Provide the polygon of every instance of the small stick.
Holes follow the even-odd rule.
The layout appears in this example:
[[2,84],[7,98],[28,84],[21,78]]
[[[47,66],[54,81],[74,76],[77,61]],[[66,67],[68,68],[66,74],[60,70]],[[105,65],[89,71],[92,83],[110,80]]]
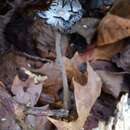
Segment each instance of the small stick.
[[50,116],[62,118],[64,117],[68,117],[68,111],[63,109],[51,110],[45,110],[45,108],[43,107],[31,107],[33,108],[29,108],[24,112],[27,114],[39,116]]
[[57,61],[59,64],[61,69],[63,82],[63,88],[64,100],[63,98],[64,104],[64,109],[68,110],[69,108],[69,89],[68,85],[67,76],[65,69],[64,63],[61,50],[61,46],[62,42],[61,44],[62,40],[62,36],[61,33],[57,31],[56,36],[56,49],[57,57]]
[[21,52],[15,51],[14,54],[28,58],[28,59],[38,61],[44,63],[51,63],[51,60],[44,58],[43,58],[36,56],[30,55],[24,52]]

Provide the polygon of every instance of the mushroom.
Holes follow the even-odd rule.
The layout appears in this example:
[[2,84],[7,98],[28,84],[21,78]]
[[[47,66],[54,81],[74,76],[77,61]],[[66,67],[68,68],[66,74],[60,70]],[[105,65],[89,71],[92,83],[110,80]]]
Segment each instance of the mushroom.
[[77,0],[53,0],[53,1],[48,9],[49,10],[43,11],[38,11],[37,13],[39,17],[46,20],[46,23],[56,28],[57,28],[56,39],[56,46],[57,60],[57,64],[58,62],[61,68],[63,83],[64,102],[64,108],[68,110],[69,108],[69,89],[67,79],[65,68],[62,56],[61,48],[62,44],[62,36],[65,34],[62,32],[65,32],[71,28],[74,24],[82,18],[83,14],[83,10],[81,5],[79,1]]

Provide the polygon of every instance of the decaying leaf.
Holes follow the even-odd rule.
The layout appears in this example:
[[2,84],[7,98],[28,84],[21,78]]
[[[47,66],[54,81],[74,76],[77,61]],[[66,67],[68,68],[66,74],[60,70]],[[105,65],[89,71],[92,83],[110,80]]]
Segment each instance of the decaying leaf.
[[115,15],[106,15],[100,23],[98,27],[97,36],[96,43],[98,46],[102,46],[115,43],[120,40],[121,40],[130,36],[130,20],[128,19],[123,18]]
[[130,40],[128,40],[128,44],[124,49],[123,51],[117,54],[112,57],[112,60],[118,67],[123,69],[124,71],[129,72],[130,70],[130,45],[129,44]]
[[97,26],[99,22],[99,19],[95,18],[82,18],[80,21],[73,26],[72,27],[71,31],[74,32],[76,32],[83,36],[85,37],[83,38],[86,38],[87,43],[90,44],[91,44],[91,41],[96,31]]
[[[54,110],[54,108],[63,108],[63,93],[62,89],[63,85],[60,66],[54,61],[56,57],[55,50],[55,36],[56,30],[52,27],[48,25],[44,21],[40,21],[37,17],[33,17],[34,22],[32,27],[28,26],[26,28],[26,23],[22,23],[18,20],[17,26],[23,26],[23,30],[30,27],[29,32],[26,33],[34,44],[40,57],[29,59],[20,53],[20,56],[14,53],[8,54],[1,56],[0,63],[1,63],[0,72],[0,94],[0,130],[51,130],[54,128],[51,128],[52,123],[56,126],[58,130],[78,130],[85,129],[89,130],[90,127],[84,126],[86,119],[89,123],[89,117],[95,116],[93,121],[96,121],[94,125],[97,125],[100,119],[107,120],[112,116],[118,99],[121,94],[123,88],[128,87],[125,91],[129,92],[129,81],[130,75],[128,71],[130,70],[129,51],[130,49],[127,41],[130,34],[130,0],[115,0],[115,2],[109,13],[100,21],[96,18],[87,18],[86,15],[94,15],[90,12],[97,14],[101,12],[104,16],[109,8],[112,3],[112,0],[92,0],[79,0],[83,4],[89,3],[82,6],[86,8],[84,12],[87,12],[81,20],[71,28],[68,32],[62,33],[64,45],[62,47],[63,52],[66,56],[71,57],[67,52],[68,42],[70,35],[67,33],[79,33],[85,42],[83,46],[72,47],[74,52],[78,50],[78,47],[84,48],[83,54],[79,51],[71,59],[63,57],[67,74],[68,82],[70,89],[70,100],[71,102],[69,110],[72,115],[75,111],[76,108],[78,117],[74,118],[68,117],[68,111],[59,111],[64,109]],[[105,122],[100,122],[98,130],[130,130],[130,126],[128,121],[130,117],[130,107],[127,101],[129,95],[124,95],[117,107],[117,111],[114,113],[116,117],[112,117],[106,126]],[[6,0],[2,0],[2,5],[0,8],[0,13],[5,14],[8,9],[3,10],[3,5],[10,4],[8,7],[14,8],[15,4],[20,6],[20,2],[22,6],[18,12],[29,15],[35,14],[35,10],[48,8],[52,0],[47,0],[46,3],[41,0],[36,1],[32,0],[27,1],[27,7],[23,8],[24,0]],[[5,17],[0,16],[0,54],[4,52],[7,48],[5,47],[6,43],[4,35],[5,24],[10,20],[10,16],[6,16],[7,20],[1,18]],[[91,67],[88,61],[92,61],[91,65],[97,60],[105,60],[104,63],[95,64],[95,67]],[[24,78],[20,78],[23,76],[19,71],[20,67],[24,67],[25,72],[28,76]],[[117,68],[117,71],[121,70],[126,72],[119,73],[114,72]],[[48,109],[48,106],[41,106],[49,104],[53,110]],[[19,31],[14,26],[14,31]],[[75,39],[80,45],[80,40]],[[60,120],[59,119],[67,119],[70,121]],[[26,11],[34,8],[34,11]],[[48,61],[50,62],[44,62],[44,58]],[[19,45],[23,45],[18,42],[16,43]],[[11,89],[7,86],[13,86]],[[5,91],[7,87],[9,91]],[[29,43],[28,38],[25,38]],[[90,8],[86,7],[90,5]],[[47,77],[47,79],[41,79]],[[6,87],[2,87],[6,84]],[[103,91],[101,92],[101,86]],[[104,10],[105,6],[106,10]]]
[[85,53],[82,54],[82,57],[79,58],[81,58],[85,60],[85,59],[94,61],[97,60],[108,60],[110,61],[112,57],[123,50],[125,50],[123,49],[127,46],[126,45],[124,41],[120,41],[114,44],[102,46],[100,46],[93,48]]
[[[13,103],[11,101],[11,96],[9,96],[7,92],[2,88],[0,86],[0,129],[3,130],[7,130],[9,126],[9,130],[14,129],[18,130],[17,129],[17,125],[14,119],[13,120],[12,112],[14,109],[13,104],[9,104],[11,103],[9,102]],[[4,103],[6,104],[3,104]]]
[[[49,63],[42,65],[44,66],[37,68],[39,69],[31,69],[31,71],[47,76],[47,78],[44,82],[44,85],[43,90],[40,97],[40,102],[41,104],[50,103],[54,105],[58,105],[62,104],[58,101],[61,101],[58,94],[59,94],[59,90],[63,89],[62,88],[62,80],[60,68],[58,64],[54,62]],[[85,75],[85,73],[80,72],[80,64],[84,63],[80,57],[76,56],[77,54],[71,60],[67,58],[63,57],[68,78],[69,81],[72,81],[73,76],[74,78],[77,82],[78,82],[82,84],[86,84],[87,80],[87,75]],[[86,70],[86,65],[85,68]]]
[[33,69],[32,71],[33,71],[40,74],[47,76],[47,78],[44,82],[43,93],[48,94],[48,96],[51,96],[55,101],[59,100],[58,93],[58,92],[62,87],[62,79],[59,65],[54,62],[50,62],[52,63],[48,63],[37,69]]
[[107,124],[106,123],[101,121],[100,123],[99,121],[99,125],[98,127],[93,129],[94,130],[130,130],[129,117],[130,119],[130,108],[128,94],[126,94],[122,96],[120,101],[117,105],[116,117],[115,115],[115,117],[111,117],[109,120]]
[[96,59],[105,60],[111,60],[112,56],[113,56],[118,53],[122,51],[126,45],[122,43],[125,43],[121,41],[116,44],[113,44],[100,47],[95,48],[92,54],[89,58],[93,60],[98,60]]
[[97,60],[92,62],[91,61],[91,66],[92,66],[94,70],[101,70],[113,72],[117,72],[118,70],[118,69],[114,64],[113,62],[105,60]]
[[102,87],[104,92],[105,92],[112,95],[116,98],[118,98],[119,95],[123,87],[125,88],[124,83],[123,85],[123,81],[124,79],[123,74],[114,72],[104,71],[96,71],[99,75],[101,78],[103,83],[103,87]]
[[28,106],[34,106],[37,102],[39,98],[42,91],[43,85],[43,83],[40,83],[36,84],[34,80],[34,79],[29,77],[26,81],[22,81],[17,77],[19,76],[16,76],[13,83],[11,91],[12,91],[12,92],[15,96],[15,98],[19,103],[24,104]]
[[111,14],[117,15],[121,17],[128,18],[129,20],[130,16],[130,9],[129,11],[130,7],[130,1],[128,0],[115,0],[115,1],[110,11],[110,13],[113,13]]
[[28,115],[26,119],[26,122],[30,124],[34,130],[51,130],[50,127],[51,129],[51,125],[48,120],[46,116],[40,116]]
[[37,42],[38,42],[37,47],[38,50],[41,56],[44,57],[48,58],[55,59],[56,55],[55,48],[55,31],[52,27],[48,25],[42,20],[43,21],[38,20],[36,22],[35,20],[34,27],[34,32]]
[[100,79],[98,75],[93,70],[89,64],[87,64],[88,77],[88,81],[86,85],[83,86],[79,84],[75,81],[73,80],[74,87],[74,91],[76,103],[76,105],[78,116],[77,120],[70,122],[68,122],[56,120],[52,118],[48,118],[58,129],[59,130],[78,130],[82,129],[85,122],[88,116],[91,109],[99,95],[100,95],[101,89],[102,84]]
[[0,86],[0,129],[3,130],[21,130],[22,127],[23,129],[27,130],[28,126],[23,120],[25,116],[23,111],[24,109],[24,107],[18,104],[11,96],[4,88]]
[[[45,114],[42,114],[38,113],[40,114],[34,113],[36,114],[32,113],[34,114],[28,114],[26,117],[26,123],[27,123],[31,125],[33,129],[38,130],[42,130],[46,129],[44,130],[48,129],[46,130],[52,130],[50,128],[51,126],[47,118],[48,117],[43,115]],[[48,106],[44,106],[43,108],[42,106],[42,112],[49,110]],[[38,109],[37,106],[36,109]],[[34,108],[35,110],[35,107]],[[40,107],[39,108],[40,110]]]
[[87,83],[87,76],[86,72],[87,74],[86,70],[87,66],[86,64],[82,59],[82,57],[81,59],[77,53],[76,53],[72,59],[71,60],[67,58],[64,57],[65,68],[67,73],[67,76],[70,81],[72,81],[73,77],[75,81],[83,85]]

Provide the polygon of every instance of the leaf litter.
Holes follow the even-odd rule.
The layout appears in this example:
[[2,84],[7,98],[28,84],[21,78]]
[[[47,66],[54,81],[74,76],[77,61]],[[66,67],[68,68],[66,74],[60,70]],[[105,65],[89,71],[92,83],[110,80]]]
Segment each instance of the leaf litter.
[[130,76],[129,71],[130,67],[129,56],[130,19],[129,14],[129,0],[106,0],[91,1],[83,0],[79,0],[84,10],[84,17],[66,32],[60,30],[62,38],[61,52],[63,56],[61,57],[64,65],[69,88],[69,105],[68,110],[64,109],[64,98],[63,81],[61,67],[57,60],[55,45],[56,45],[56,38],[57,29],[47,24],[45,19],[40,19],[35,15],[38,10],[48,10],[52,1],[41,2],[41,0],[31,1],[17,0],[11,1],[6,0],[0,2],[0,53],[1,60],[0,75],[0,129],[3,130],[70,130],[112,130],[110,129],[119,130],[129,130],[129,97],[130,89],[129,84]]

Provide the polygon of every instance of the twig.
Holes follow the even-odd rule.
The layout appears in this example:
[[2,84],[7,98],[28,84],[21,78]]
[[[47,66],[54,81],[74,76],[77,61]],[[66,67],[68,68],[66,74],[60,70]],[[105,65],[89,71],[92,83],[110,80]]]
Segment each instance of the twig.
[[69,89],[68,85],[66,72],[65,69],[64,62],[62,57],[61,48],[62,37],[61,33],[57,31],[56,36],[56,49],[57,57],[57,61],[59,64],[61,69],[63,82],[63,88],[64,100],[63,98],[64,102],[64,109],[68,110],[69,108]]
[[33,108],[29,108],[24,112],[27,114],[39,116],[51,116],[60,118],[67,117],[68,117],[68,111],[63,109],[53,110],[45,110],[44,107],[31,107]]
[[37,56],[33,56],[26,53],[22,52],[15,51],[14,54],[25,57],[31,60],[39,61],[43,63],[51,63],[51,60],[44,58],[42,58]]

